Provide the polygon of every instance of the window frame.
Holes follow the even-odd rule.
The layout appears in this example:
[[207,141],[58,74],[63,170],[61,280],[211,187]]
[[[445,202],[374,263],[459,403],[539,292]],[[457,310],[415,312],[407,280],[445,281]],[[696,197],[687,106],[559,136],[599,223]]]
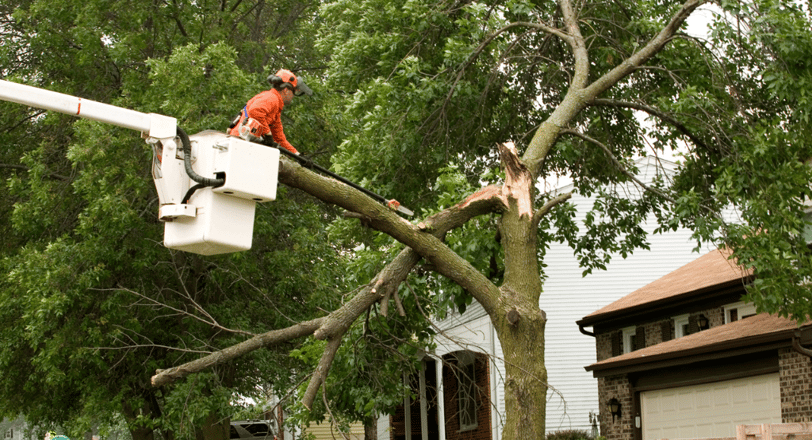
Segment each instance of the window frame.
[[[757,312],[754,304],[740,301],[735,303],[724,305],[723,309],[725,325],[757,314]],[[737,319],[733,321],[730,320],[730,311],[736,310],[737,314]]]
[[637,349],[637,345],[635,340],[637,327],[632,325],[631,327],[622,328],[622,354],[629,353]]
[[690,314],[682,314],[672,318],[674,323],[674,340],[688,335],[687,331],[687,327],[689,323]]
[[471,431],[478,428],[478,418],[477,414],[478,404],[477,400],[476,363],[476,356],[470,352],[465,352],[457,354],[457,366],[458,370],[457,379],[457,405],[459,425],[459,432]]

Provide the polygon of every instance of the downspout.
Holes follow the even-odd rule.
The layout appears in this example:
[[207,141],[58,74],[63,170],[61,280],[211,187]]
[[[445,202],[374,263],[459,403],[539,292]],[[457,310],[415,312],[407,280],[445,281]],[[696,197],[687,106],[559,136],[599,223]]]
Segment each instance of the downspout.
[[800,342],[802,334],[801,330],[795,330],[792,340],[792,346],[794,350],[800,354],[804,355],[808,357],[812,358],[812,350],[803,347]]

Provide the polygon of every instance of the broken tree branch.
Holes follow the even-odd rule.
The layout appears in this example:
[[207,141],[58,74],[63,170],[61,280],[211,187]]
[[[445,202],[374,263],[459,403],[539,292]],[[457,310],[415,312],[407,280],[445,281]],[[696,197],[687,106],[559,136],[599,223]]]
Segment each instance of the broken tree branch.
[[[285,329],[268,332],[204,357],[170,369],[157,371],[152,380],[153,386],[160,386],[235,358],[257,349],[274,345],[299,337],[311,335],[319,339],[340,340],[350,325],[389,290],[397,287],[420,260],[421,256],[414,249],[406,248],[376,276],[373,282],[340,308],[325,317],[292,326]],[[461,226],[474,217],[503,209],[503,204],[497,187],[490,187],[475,193],[462,202],[424,220],[424,229],[414,228],[416,235],[442,237],[450,230]],[[381,215],[380,205],[360,192],[338,182],[318,175],[283,158],[281,162],[280,182],[304,190],[318,197],[331,187],[342,186],[342,194],[354,192],[351,202],[336,195],[342,202],[337,204],[353,212],[363,211]],[[403,221],[384,207],[383,212],[392,216],[388,221],[397,222]],[[375,217],[378,223],[382,222],[381,218]],[[324,197],[331,200],[335,197]]]
[[158,370],[151,380],[152,385],[156,387],[168,384],[175,380],[234,359],[260,348],[269,346],[312,334],[323,322],[325,318],[318,318],[313,320],[296,324],[284,329],[270,331],[256,336],[240,343],[216,352],[204,357],[179,366],[164,370]]
[[310,411],[319,389],[326,379],[328,372],[342,341],[342,337],[338,336],[329,340],[317,367],[312,376],[302,400],[302,404]]

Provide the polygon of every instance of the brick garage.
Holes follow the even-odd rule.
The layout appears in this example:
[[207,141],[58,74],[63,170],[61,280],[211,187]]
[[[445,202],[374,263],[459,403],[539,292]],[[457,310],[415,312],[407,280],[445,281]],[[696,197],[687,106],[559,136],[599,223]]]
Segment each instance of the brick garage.
[[[578,321],[581,330],[595,337],[597,362],[585,368],[598,378],[601,434],[609,440],[633,440],[690,437],[735,437],[735,423],[787,423],[812,422],[812,349],[812,326],[809,322],[801,326],[785,318],[756,313],[755,308],[741,301],[747,284],[753,280],[752,274],[735,266],[724,252],[713,251]],[[608,407],[610,399],[617,399],[621,407],[621,417],[613,419]],[[747,396],[745,400],[725,398],[735,389],[736,396]]]
[[812,361],[808,356],[801,354],[790,348],[781,349],[779,354],[781,397],[781,408],[783,423],[789,423],[808,422],[812,421]]

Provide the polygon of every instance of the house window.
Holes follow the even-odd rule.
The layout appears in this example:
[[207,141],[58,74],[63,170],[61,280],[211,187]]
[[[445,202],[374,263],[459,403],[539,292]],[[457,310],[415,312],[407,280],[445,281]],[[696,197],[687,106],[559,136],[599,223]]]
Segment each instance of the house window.
[[723,307],[724,311],[725,321],[726,324],[755,315],[756,313],[755,305],[751,303],[739,302],[730,304]]
[[622,329],[622,352],[625,354],[636,350],[638,347],[636,331],[636,327],[629,327]]
[[678,338],[689,335],[689,314],[683,314],[673,318],[674,322],[675,334],[675,338]]
[[474,355],[470,353],[464,353],[458,356],[458,363],[459,373],[457,377],[458,381],[458,410],[460,425],[460,431],[467,431],[475,429],[478,427],[477,416],[476,370],[475,368],[476,364]]

